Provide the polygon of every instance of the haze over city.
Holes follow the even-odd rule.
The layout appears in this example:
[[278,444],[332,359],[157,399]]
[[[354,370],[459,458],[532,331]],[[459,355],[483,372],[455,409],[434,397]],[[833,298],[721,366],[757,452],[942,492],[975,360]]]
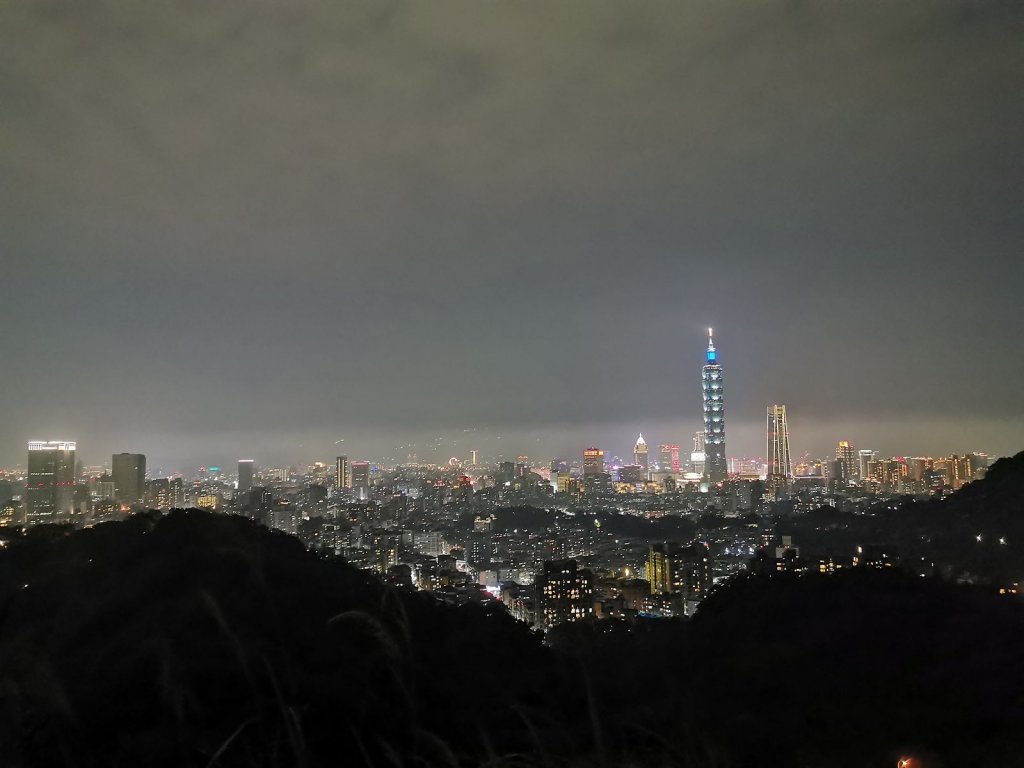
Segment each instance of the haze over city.
[[729,455],[763,454],[765,405],[788,403],[794,452],[827,455],[841,438],[891,454],[1013,453],[1024,431],[1020,250],[1022,14],[1010,3],[785,3],[556,5],[479,3],[191,6],[117,3],[16,3],[3,10],[0,142],[4,333],[0,345],[9,368],[0,409],[0,465],[22,464],[29,439],[75,439],[84,461],[100,462],[116,451],[140,451],[169,469],[255,456],[265,464],[331,459],[341,439],[356,456],[404,458],[402,445],[433,461],[477,449],[488,455],[575,456],[594,443],[626,456],[637,433],[685,445],[702,421],[699,370],[706,326],[714,326],[728,375]]

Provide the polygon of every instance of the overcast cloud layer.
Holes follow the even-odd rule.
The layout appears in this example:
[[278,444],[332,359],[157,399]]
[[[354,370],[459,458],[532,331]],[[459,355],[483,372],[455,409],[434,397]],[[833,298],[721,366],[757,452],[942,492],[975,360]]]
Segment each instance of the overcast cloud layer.
[[23,463],[25,439],[76,438],[88,462],[121,450],[146,452],[154,464],[226,462],[247,454],[265,463],[354,455],[399,456],[413,443],[422,457],[477,448],[507,455],[575,455],[588,442],[624,454],[641,428],[650,442],[687,442],[701,419],[699,380],[706,326],[714,325],[726,374],[728,454],[762,453],[764,406],[784,401],[791,411],[794,451],[826,452],[840,437],[887,453],[1012,452],[1024,448],[1022,214],[1024,191],[1024,5],[1016,2],[426,2],[194,2],[13,2],[0,9],[0,238],[3,393],[0,403],[0,463]]

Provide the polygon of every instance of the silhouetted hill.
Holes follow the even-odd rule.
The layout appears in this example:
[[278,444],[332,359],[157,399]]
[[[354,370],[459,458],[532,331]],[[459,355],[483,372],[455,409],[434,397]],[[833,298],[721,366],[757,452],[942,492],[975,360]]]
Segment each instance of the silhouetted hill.
[[240,519],[191,511],[108,524],[77,532],[40,527],[0,552],[0,756],[10,766],[320,766],[451,765],[846,766],[888,765],[902,749],[941,756],[946,768],[1015,763],[1024,748],[1024,672],[1018,648],[1024,627],[1024,609],[1017,600],[895,572],[856,571],[829,578],[782,576],[740,579],[712,595],[695,619],[565,626],[553,634],[554,649],[500,611],[443,606],[427,595],[397,591],[341,562],[306,551],[296,539]]
[[590,670],[603,670],[592,682],[600,722],[619,726],[615,736],[636,752],[660,743],[669,753],[687,757],[692,765],[893,766],[902,753],[930,757],[927,766],[1019,765],[1024,743],[1024,665],[1018,648],[1024,627],[1024,607],[1018,600],[893,570],[855,569],[832,576],[782,573],[769,577],[742,577],[713,593],[693,620],[653,620],[630,633],[623,622],[598,622],[595,626],[565,625],[554,632],[555,648]]
[[[529,683],[552,674],[550,655],[525,627],[503,614],[445,607],[424,594],[403,595],[338,560],[324,560],[306,551],[298,539],[254,526],[249,520],[178,511],[157,522],[143,517],[72,533],[41,529],[0,555],[0,684],[5,692],[0,719],[0,752],[6,765],[207,765],[220,749],[217,765],[334,764],[336,757],[380,765],[389,750],[403,757],[422,754],[441,765],[437,750],[483,754],[483,732],[497,750],[510,749],[503,739],[504,723],[516,717],[513,708],[543,702],[542,693]],[[517,676],[494,662],[499,649],[524,672]],[[444,743],[427,737],[427,732],[440,734]]]

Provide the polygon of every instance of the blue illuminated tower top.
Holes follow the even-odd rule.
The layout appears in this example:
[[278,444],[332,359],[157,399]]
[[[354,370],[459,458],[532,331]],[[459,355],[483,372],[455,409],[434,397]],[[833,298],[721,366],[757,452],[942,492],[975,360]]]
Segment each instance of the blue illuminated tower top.
[[709,339],[706,356],[707,362],[709,364],[717,364],[716,353],[713,341],[713,329],[709,327]]

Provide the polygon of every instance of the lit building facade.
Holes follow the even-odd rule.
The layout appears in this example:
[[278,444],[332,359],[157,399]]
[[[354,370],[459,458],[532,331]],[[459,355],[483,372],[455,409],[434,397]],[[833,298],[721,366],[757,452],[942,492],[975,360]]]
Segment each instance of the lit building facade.
[[350,467],[349,461],[347,456],[340,456],[336,458],[335,479],[335,484],[338,489],[350,488],[352,483]]
[[645,474],[649,471],[648,448],[641,432],[639,436],[634,448],[634,464],[640,466]]
[[680,453],[680,446],[677,444],[663,444],[660,446],[659,465],[660,471],[670,471],[676,473],[681,472]]
[[690,454],[689,471],[699,476],[703,476],[705,467],[706,456],[705,449],[705,435],[703,431],[697,431],[694,436],[693,443],[693,449]]
[[356,495],[359,499],[364,500],[369,498],[370,482],[370,467],[369,462],[363,461],[351,462],[351,486]]
[[857,452],[858,460],[858,467],[859,479],[864,480],[869,478],[871,474],[868,468],[870,463],[877,460],[878,456],[877,451],[861,449]]
[[793,468],[791,459],[789,433],[786,406],[776,404],[767,407],[767,475],[769,479],[778,478],[787,480],[793,478]]
[[583,456],[583,475],[585,479],[591,476],[597,476],[605,473],[605,452],[601,449],[594,447],[584,449]]
[[680,593],[691,599],[699,599],[705,596],[712,586],[712,566],[708,546],[700,542],[695,542],[685,547],[672,542],[651,544],[645,573],[652,595]]
[[76,443],[67,441],[30,441],[28,445],[28,461],[25,498],[26,504],[26,521],[28,525],[69,521],[73,515],[75,482]]
[[836,450],[836,462],[838,474],[835,479],[847,484],[855,483],[859,478],[859,458],[853,445],[848,441],[839,441]]
[[725,449],[725,427],[723,370],[717,359],[717,353],[713,342],[712,329],[709,329],[709,340],[706,352],[706,363],[702,369],[705,436],[705,465],[703,475],[704,479],[713,484],[725,481],[728,477]]
[[537,598],[539,607],[539,618],[543,627],[548,628],[564,623],[590,618],[594,612],[593,575],[587,570],[578,568],[576,560],[545,561],[542,573],[536,579]]

